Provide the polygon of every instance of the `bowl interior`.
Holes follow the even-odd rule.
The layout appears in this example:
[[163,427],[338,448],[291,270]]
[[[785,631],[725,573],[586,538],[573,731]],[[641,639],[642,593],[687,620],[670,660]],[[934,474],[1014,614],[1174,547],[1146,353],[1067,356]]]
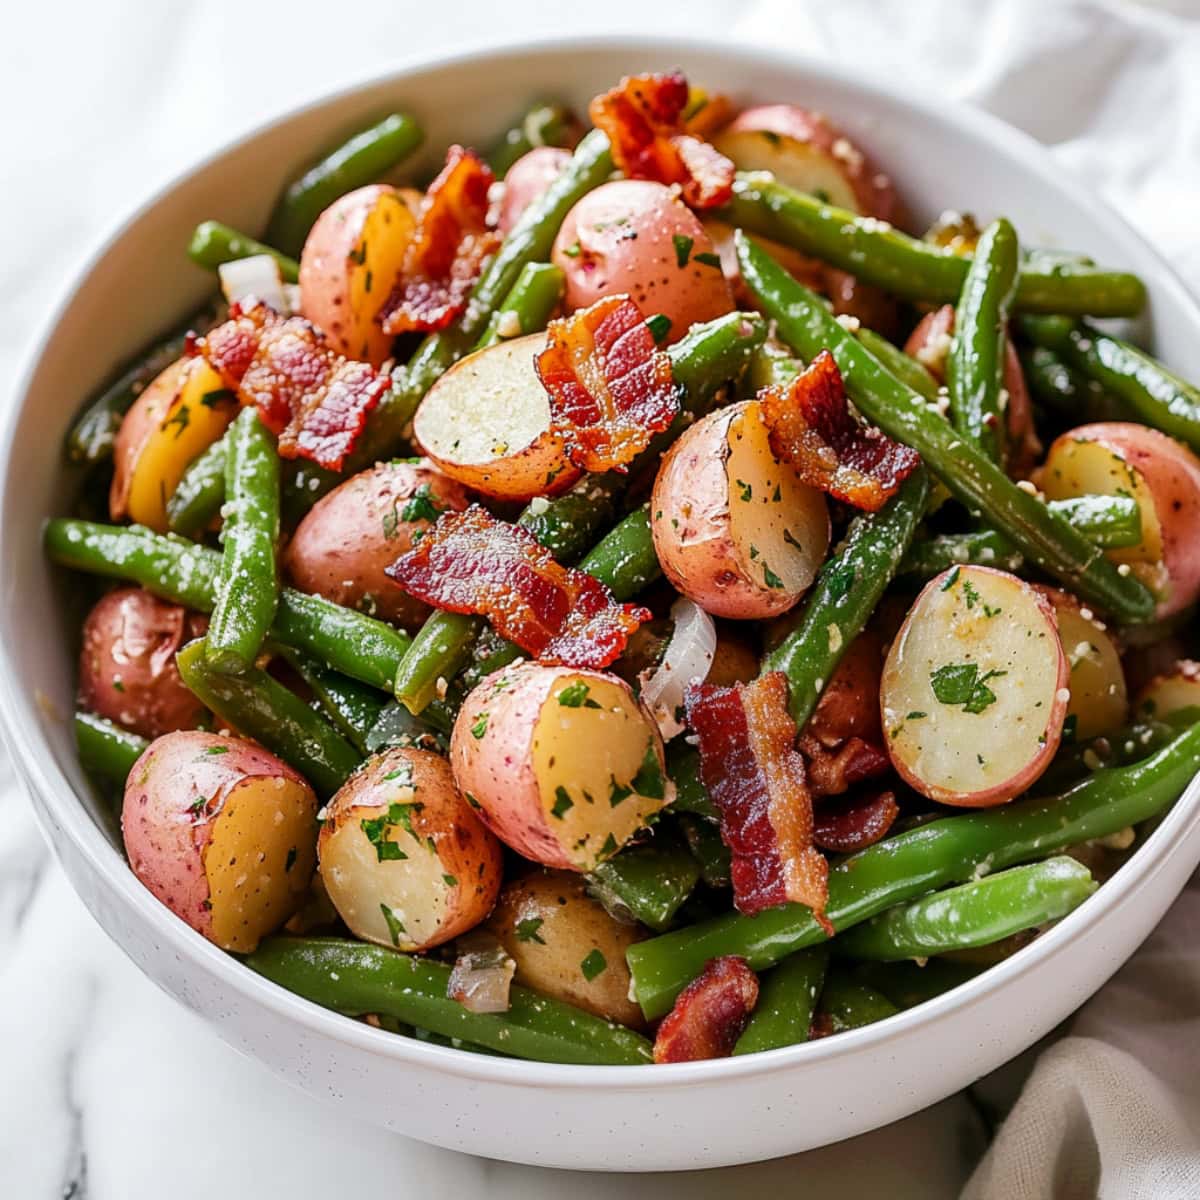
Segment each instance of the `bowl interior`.
[[398,108],[415,113],[427,131],[426,145],[405,171],[415,181],[433,174],[450,142],[487,146],[534,98],[562,97],[584,111],[588,98],[628,71],[682,66],[692,77],[741,101],[793,101],[825,111],[864,145],[893,176],[919,224],[952,207],[1011,218],[1026,242],[1073,248],[1142,274],[1152,298],[1145,331],[1160,354],[1184,372],[1200,377],[1200,311],[1167,267],[1123,223],[1095,203],[1083,188],[1059,179],[1033,144],[987,117],[950,109],[936,99],[901,99],[830,69],[783,55],[684,42],[628,39],[527,48],[469,57],[374,82],[309,106],[222,151],[161,192],[123,226],[89,264],[47,330],[9,420],[0,463],[0,640],[3,656],[0,685],[11,748],[51,800],[64,833],[109,871],[126,872],[112,815],[96,798],[76,763],[71,725],[78,632],[71,603],[72,583],[47,566],[40,550],[44,518],[68,512],[81,481],[60,464],[61,439],[82,402],[113,368],[211,294],[214,280],[183,255],[191,229],[201,220],[214,217],[254,233],[262,228],[281,185],[314,153],[383,112]]

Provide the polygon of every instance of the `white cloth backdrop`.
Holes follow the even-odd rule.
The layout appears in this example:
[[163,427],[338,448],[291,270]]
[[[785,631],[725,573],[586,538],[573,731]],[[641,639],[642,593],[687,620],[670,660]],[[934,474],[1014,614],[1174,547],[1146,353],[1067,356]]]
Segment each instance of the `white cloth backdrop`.
[[[31,338],[83,254],[143,196],[196,156],[294,102],[431,51],[539,33],[706,30],[819,53],[981,105],[1041,139],[1159,245],[1200,291],[1200,1],[1177,0],[1151,8],[1078,0],[759,0],[690,0],[686,6],[615,0],[588,7],[529,0],[448,5],[305,0],[279,4],[123,2],[11,6],[0,42],[0,229],[0,394],[6,395]],[[696,1176],[626,1180],[507,1169],[337,1124],[336,1114],[300,1099],[217,1045],[190,1015],[168,1004],[106,944],[52,866],[6,770],[0,808],[0,1195],[156,1196],[167,1178],[176,1196],[314,1195],[344,1176],[339,1151],[353,1154],[360,1197],[443,1192],[600,1196],[719,1196],[737,1189],[804,1187],[811,1194],[951,1196],[983,1149],[973,1108],[961,1099],[864,1139],[778,1164]],[[1092,1196],[1164,1200],[1200,1196],[1200,961],[1191,943],[1200,928],[1200,891],[1194,883],[1144,949],[1076,1018],[1070,1035],[1043,1053],[1014,1110],[966,1187],[967,1200]],[[199,1152],[179,1135],[182,1128],[203,1134]],[[983,1084],[984,1098],[1004,1091],[1004,1078]]]

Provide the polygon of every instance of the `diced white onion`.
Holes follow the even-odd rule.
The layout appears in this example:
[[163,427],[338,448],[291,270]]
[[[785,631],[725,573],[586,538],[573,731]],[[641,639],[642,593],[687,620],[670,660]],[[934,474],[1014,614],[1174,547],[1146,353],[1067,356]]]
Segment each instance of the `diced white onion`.
[[283,316],[290,316],[293,310],[277,262],[268,254],[247,257],[222,264],[218,269],[221,287],[226,299],[230,304],[243,303],[250,299],[261,300]]
[[711,668],[715,655],[717,638],[714,624],[710,615],[688,598],[681,597],[672,605],[671,614],[674,624],[672,635],[660,662],[654,672],[642,672],[641,698],[653,714],[664,739],[671,739],[685,728],[681,719],[686,689],[693,683],[703,681]]
[[508,1011],[510,1003],[510,990],[516,964],[494,936],[477,930],[458,939],[457,946],[460,952],[448,980],[447,995],[469,1011],[476,1013],[495,1013]]

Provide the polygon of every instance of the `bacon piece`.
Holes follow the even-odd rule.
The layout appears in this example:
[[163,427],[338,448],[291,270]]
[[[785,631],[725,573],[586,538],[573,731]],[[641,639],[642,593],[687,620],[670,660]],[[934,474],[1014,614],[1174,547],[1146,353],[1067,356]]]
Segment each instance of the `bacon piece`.
[[414,331],[435,331],[447,327],[463,312],[484,260],[495,251],[501,241],[498,233],[487,226],[488,194],[495,177],[488,166],[473,152],[455,144],[448,151],[445,166],[429,188],[421,204],[416,231],[406,251],[401,274],[378,317],[385,333],[394,335]]
[[813,814],[803,758],[793,747],[796,727],[787,710],[787,683],[782,672],[771,672],[749,683],[725,687],[701,684],[690,687],[685,698],[689,723],[698,736],[702,779],[717,808],[722,838],[731,851],[731,872],[735,906],[745,914],[791,901],[807,905],[828,933],[834,932],[824,916],[827,893],[828,864],[812,842]]
[[808,788],[813,799],[843,794],[855,784],[880,777],[890,769],[890,760],[880,745],[852,735],[835,748],[828,747],[806,732],[798,739],[798,747],[806,762]]
[[710,960],[699,976],[686,986],[677,998],[671,1011],[661,1022],[654,1041],[653,1057],[655,1063],[672,1063],[703,1060],[730,1056],[757,1002],[759,989],[758,979],[742,957],[724,956]]
[[605,668],[623,651],[631,633],[653,614],[636,605],[616,603],[606,586],[586,572],[561,566],[525,529],[500,520],[477,504],[463,511],[443,513],[432,529],[385,571],[410,594],[442,610],[487,616],[497,632],[546,664]]
[[683,200],[691,207],[702,209],[723,205],[731,198],[735,165],[704,141],[686,131],[683,116],[689,93],[686,77],[679,71],[669,73],[624,77],[614,89],[594,97],[589,106],[589,114],[595,126],[609,135],[614,161],[627,177],[680,185]]
[[870,846],[884,837],[896,820],[900,811],[893,791],[885,790],[857,797],[845,803],[819,806],[815,815],[814,842],[824,850],[839,853],[853,853]]
[[263,303],[253,301],[230,307],[230,319],[189,344],[189,353],[202,355],[245,405],[256,405],[264,422],[278,437],[279,456],[286,458],[304,457],[330,470],[340,470],[348,453],[353,449],[370,413],[390,387],[389,379],[365,363],[349,360],[331,350],[316,327],[301,317],[284,318]]
[[537,373],[550,398],[553,433],[563,434],[571,463],[590,473],[622,468],[647,446],[653,434],[667,429],[679,411],[678,390],[673,380],[669,355],[659,351],[638,305],[626,295],[605,296],[586,309],[550,323],[546,347],[535,359]]
[[917,451],[894,441],[878,430],[860,424],[850,412],[840,371],[830,352],[822,351],[808,368],[787,385],[772,385],[757,394],[769,432],[771,448],[777,457],[793,464],[802,481],[858,508],[873,512],[880,509],[921,461]]

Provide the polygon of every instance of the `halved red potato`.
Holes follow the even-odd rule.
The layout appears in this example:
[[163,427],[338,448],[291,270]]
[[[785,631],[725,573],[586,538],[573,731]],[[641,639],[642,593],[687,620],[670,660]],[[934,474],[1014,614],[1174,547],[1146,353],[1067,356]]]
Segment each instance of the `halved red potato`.
[[84,623],[79,671],[79,705],[149,739],[172,731],[197,728],[207,710],[183,683],[174,659],[177,650],[186,642],[205,633],[208,618],[157,598],[139,587],[124,587],[105,594],[90,611]]
[[416,628],[428,613],[428,606],[403,591],[383,571],[413,544],[414,535],[428,529],[442,511],[463,511],[471,501],[466,489],[422,459],[414,462],[391,461],[357,474],[321,499],[306,515],[297,528],[284,556],[284,568],[295,587],[408,628]]
[[1152,719],[1163,719],[1190,709],[1200,712],[1200,663],[1191,660],[1183,659],[1174,664],[1173,668],[1149,681],[1138,693],[1133,708],[1137,716]]
[[1194,603],[1200,594],[1200,552],[1195,533],[1200,524],[1200,460],[1191,450],[1164,434],[1141,424],[1112,422],[1086,425],[1062,434],[1052,445],[1040,474],[1040,485],[1048,499],[1062,499],[1088,494],[1119,494],[1132,496],[1140,506],[1143,539],[1137,546],[1105,551],[1107,556],[1140,579],[1158,598],[1156,613],[1159,619],[1176,613]]
[[650,509],[655,550],[667,578],[680,591],[713,615],[744,619],[771,617],[792,607],[811,584],[829,546],[830,523],[824,494],[800,481],[792,467],[774,458],[757,402],[745,401],[713,412],[685,431],[663,459],[655,482]]
[[135,763],[126,783],[122,813],[123,841],[132,869],[144,885],[164,904],[199,933],[228,951],[252,952],[261,938],[281,927],[305,899],[315,865],[317,801],[312,789],[295,770],[256,744],[203,731],[181,731],[167,734],[153,742]]
[[[722,268],[731,288],[734,299],[739,308],[758,309],[758,301],[747,289],[742,279],[734,242],[734,227],[714,217],[705,217],[703,226],[721,261]],[[756,235],[755,240],[796,279],[812,290],[822,292],[826,289],[827,266],[818,260],[807,256],[787,245]]]
[[619,180],[604,184],[582,198],[568,213],[555,240],[551,259],[565,275],[565,301],[568,311],[586,307],[605,296],[628,293],[646,315],[664,314],[671,322],[667,343],[683,338],[692,324],[711,320],[733,310],[733,299],[713,245],[701,222],[670,188],[652,181]]
[[1129,710],[1126,682],[1118,647],[1106,627],[1073,595],[1057,588],[1041,588],[1055,609],[1061,643],[1069,665],[1069,687],[1071,695],[1065,720],[1066,728],[1073,729],[1075,740],[1083,740],[1115,732],[1126,722]]
[[543,865],[586,873],[614,854],[673,797],[673,787],[665,775],[663,743],[653,718],[622,679],[604,672],[523,663],[490,676],[469,694],[454,725],[449,756],[458,786],[497,836],[520,854]]
[[568,461],[564,438],[551,432],[550,399],[535,370],[535,357],[545,347],[545,335],[536,334],[505,341],[467,356],[443,375],[425,395],[414,420],[414,438],[425,453],[446,475],[493,499],[525,502],[536,496],[561,494],[580,478],[582,472]]
[[920,593],[886,658],[881,685],[881,714],[888,753],[899,774],[915,789],[933,800],[956,806],[984,807],[1002,804],[1027,789],[1047,767],[1058,747],[1069,700],[1069,665],[1060,640],[1054,610],[1046,596],[1013,575],[986,567],[962,566],[935,577]]
[[394,748],[376,756],[348,780],[328,804],[318,843],[320,877],[342,920],[358,938],[406,951],[418,951],[442,944],[477,925],[489,914],[500,887],[503,871],[502,848],[457,789],[449,766],[442,756],[420,749]]
[[645,1024],[640,1007],[630,999],[630,975],[625,956],[627,948],[647,935],[640,925],[618,923],[607,913],[602,904],[588,895],[586,881],[574,872],[537,870],[505,884],[487,925],[516,964],[515,982],[609,1020],[639,1028]]
[[770,171],[781,183],[831,204],[884,221],[896,221],[899,205],[893,182],[843,132],[820,113],[793,105],[776,104],[754,107],[741,112],[714,140],[715,147],[744,171]]
[[123,419],[114,444],[114,473],[108,498],[112,520],[129,519],[159,532],[168,531],[166,504],[190,463],[221,436],[239,409],[235,395],[225,388],[220,376],[201,358],[181,358],[163,371],[140,394]]
[[377,366],[390,355],[393,341],[375,320],[400,273],[416,224],[408,198],[401,190],[386,184],[372,184],[345,194],[323,211],[308,235],[300,258],[299,279],[302,315],[323,330],[332,348],[351,358],[367,361]]
[[562,148],[539,145],[515,161],[504,177],[502,198],[500,203],[498,221],[499,232],[506,236],[512,229],[530,204],[542,196],[572,158],[571,151]]

